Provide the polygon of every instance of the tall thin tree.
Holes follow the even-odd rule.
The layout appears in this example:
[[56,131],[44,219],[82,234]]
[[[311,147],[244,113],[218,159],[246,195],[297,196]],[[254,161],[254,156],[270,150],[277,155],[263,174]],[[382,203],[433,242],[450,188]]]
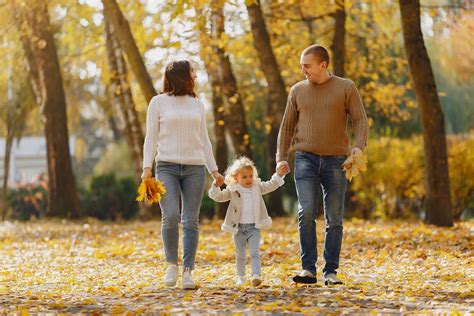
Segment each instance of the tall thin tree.
[[[220,79],[216,49],[216,45],[212,44],[212,39],[206,27],[206,16],[201,10],[198,15],[200,17],[197,22],[200,33],[199,35],[200,41],[200,56],[204,63],[211,87],[214,124],[215,148],[214,152],[218,169],[222,172],[227,169],[228,157],[228,150],[226,140],[226,128],[225,123],[226,119],[225,110],[224,95],[222,91],[222,83]],[[226,213],[227,205],[226,203],[215,203],[215,215],[219,218],[224,218]]]
[[453,226],[453,218],[450,197],[450,185],[447,158],[447,148],[443,113],[438,95],[430,60],[425,46],[420,23],[420,5],[419,0],[399,0],[404,40],[410,70],[420,111],[424,146],[426,205],[426,222],[440,226]]
[[[229,57],[225,50],[225,45],[214,45],[214,50],[218,59],[219,71],[220,79],[223,92],[227,100],[227,113],[225,123],[227,129],[231,137],[234,150],[237,155],[244,155],[252,159],[250,134],[249,133],[245,117],[245,111],[243,105],[242,99],[237,87],[237,83]],[[218,1],[213,0],[211,3],[211,32],[214,42],[221,41],[225,32],[223,5]]]
[[[259,58],[261,68],[268,84],[268,97],[266,101],[265,116],[265,128],[267,135],[266,140],[266,161],[268,175],[274,172],[276,163],[275,158],[278,133],[280,124],[282,119],[286,104],[287,94],[284,82],[272,48],[259,0],[255,1],[246,1],[246,5],[249,15],[253,38],[253,43]],[[269,210],[274,215],[281,215],[285,214],[282,203],[282,191],[279,189],[270,194],[269,203]]]
[[336,76],[344,77],[345,51],[345,35],[346,31],[345,24],[346,19],[345,4],[345,0],[336,0],[336,10],[333,15],[335,21],[334,34],[332,43],[331,47],[333,60],[333,71]]
[[75,217],[79,216],[80,207],[72,165],[69,147],[69,135],[67,125],[66,103],[58,57],[50,22],[48,8],[46,0],[29,1],[28,5],[23,2],[13,1],[13,12],[17,15],[15,19],[19,30],[22,45],[27,61],[30,78],[37,102],[40,106],[44,124],[47,149],[48,177],[49,182],[48,197],[48,216]]
[[129,147],[135,169],[135,174],[138,184],[141,180],[140,177],[142,172],[143,150],[143,146],[144,138],[133,99],[130,85],[128,79],[128,72],[127,68],[121,47],[117,39],[112,25],[106,16],[105,20],[106,42],[110,72],[111,94],[115,105],[119,120],[120,129],[125,137]]
[[115,0],[102,0],[104,8],[104,13],[107,17],[113,26],[121,46],[127,57],[134,75],[147,102],[149,102],[157,93],[154,87],[152,79],[147,70],[135,40],[131,31],[130,26]]

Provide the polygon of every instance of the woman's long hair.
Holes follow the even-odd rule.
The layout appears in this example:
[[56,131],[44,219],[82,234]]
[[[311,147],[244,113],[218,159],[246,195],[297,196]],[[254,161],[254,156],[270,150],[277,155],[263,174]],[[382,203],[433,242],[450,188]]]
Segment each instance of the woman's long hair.
[[192,67],[189,61],[185,60],[180,60],[178,61],[174,61],[168,64],[166,67],[164,76],[163,89],[162,93],[166,93],[172,96],[181,96],[188,95],[192,97],[197,97],[196,93],[194,92],[195,80],[191,76],[191,71]]

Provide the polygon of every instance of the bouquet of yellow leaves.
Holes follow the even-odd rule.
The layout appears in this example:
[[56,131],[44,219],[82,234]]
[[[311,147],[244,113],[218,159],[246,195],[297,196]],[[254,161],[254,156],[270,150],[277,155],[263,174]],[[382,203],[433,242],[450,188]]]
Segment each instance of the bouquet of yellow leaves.
[[146,203],[151,204],[155,203],[160,201],[162,196],[167,192],[162,182],[158,180],[158,181],[153,178],[154,177],[150,177],[143,180],[138,188],[138,195],[135,201],[141,201],[145,200]]
[[351,182],[352,178],[357,176],[360,172],[364,172],[367,171],[367,158],[363,153],[362,151],[356,151],[355,153],[351,153],[351,155],[344,161],[343,166],[343,170],[344,170],[346,174],[346,178]]

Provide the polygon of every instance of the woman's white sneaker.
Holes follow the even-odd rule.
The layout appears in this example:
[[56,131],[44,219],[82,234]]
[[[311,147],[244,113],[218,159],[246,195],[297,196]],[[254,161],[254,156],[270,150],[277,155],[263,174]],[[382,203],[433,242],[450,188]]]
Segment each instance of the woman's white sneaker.
[[186,268],[183,270],[182,281],[182,288],[185,289],[194,289],[196,288],[196,284],[194,280],[192,279],[191,270],[190,268]]
[[177,282],[178,274],[178,266],[175,264],[169,264],[167,268],[165,276],[163,281],[166,286],[171,287],[175,286]]

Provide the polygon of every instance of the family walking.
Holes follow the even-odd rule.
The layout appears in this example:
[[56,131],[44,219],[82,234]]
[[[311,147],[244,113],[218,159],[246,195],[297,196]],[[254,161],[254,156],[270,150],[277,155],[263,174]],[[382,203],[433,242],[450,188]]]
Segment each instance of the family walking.
[[[298,201],[298,223],[302,272],[293,277],[294,282],[310,284],[317,282],[316,275],[317,249],[315,224],[319,192],[322,191],[326,229],[324,248],[325,265],[323,269],[323,277],[326,285],[342,283],[337,276],[342,241],[344,201],[347,184],[342,165],[349,154],[364,150],[368,134],[367,117],[357,88],[352,81],[328,73],[329,57],[327,50],[319,45],[313,45],[303,50],[300,60],[302,71],[306,79],[293,85],[289,93],[285,112],[280,128],[276,155],[277,167],[269,181],[260,181],[254,162],[246,157],[240,157],[233,161],[223,175],[218,170],[207,131],[204,106],[194,91],[196,74],[187,60],[172,62],[166,67],[162,92],[150,101],[147,114],[142,178],[152,177],[152,165],[155,161],[155,177],[163,183],[167,191],[160,202],[162,213],[162,238],[168,265],[163,282],[168,286],[175,286],[179,275],[178,262],[179,222],[182,226],[183,266],[181,284],[184,289],[193,289],[197,286],[192,276],[199,239],[199,212],[205,187],[206,168],[214,180],[208,193],[210,198],[218,202],[230,201],[222,228],[232,234],[235,248],[236,266],[236,284],[240,285],[246,283],[246,247],[250,250],[252,285],[257,286],[262,283],[260,252],[260,229],[269,227],[272,221],[268,214],[262,195],[272,192],[284,184],[284,176],[291,171],[288,161],[288,151],[295,151],[294,175]],[[351,118],[355,145],[351,148],[346,130],[348,118]],[[225,182],[226,188],[220,189]]]

